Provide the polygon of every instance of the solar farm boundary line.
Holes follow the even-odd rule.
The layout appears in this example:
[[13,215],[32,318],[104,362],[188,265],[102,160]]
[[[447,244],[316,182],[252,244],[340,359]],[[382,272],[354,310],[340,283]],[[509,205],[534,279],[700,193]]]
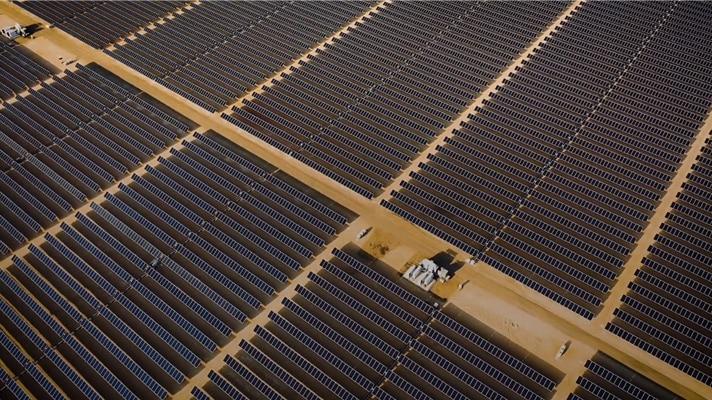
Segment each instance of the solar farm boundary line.
[[420,162],[426,162],[429,154],[436,152],[436,147],[444,144],[445,139],[453,136],[453,130],[457,129],[461,123],[467,121],[469,114],[474,113],[475,109],[483,104],[483,101],[489,99],[492,94],[496,93],[496,87],[503,84],[504,80],[531,55],[533,50],[539,47],[549,36],[569,15],[583,0],[574,0],[555,20],[551,22],[547,28],[540,32],[538,36],[530,44],[486,87],[481,92],[467,108],[460,113],[459,116],[443,129],[433,141],[416,157],[411,161],[409,166],[401,171],[400,175],[394,177],[393,181],[389,185],[384,187],[382,193],[378,196],[374,196],[372,201],[380,204],[381,200],[386,200],[390,199],[390,192],[399,188],[401,180],[408,177],[410,173],[418,171]]

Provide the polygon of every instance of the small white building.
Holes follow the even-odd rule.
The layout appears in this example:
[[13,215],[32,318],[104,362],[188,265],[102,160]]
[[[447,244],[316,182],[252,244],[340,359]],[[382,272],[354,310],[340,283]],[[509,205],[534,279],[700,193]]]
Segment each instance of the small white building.
[[423,289],[429,291],[434,285],[436,280],[443,282],[447,281],[449,279],[448,272],[445,268],[441,268],[430,259],[424,259],[419,263],[413,265],[407,269],[403,276],[406,279],[414,283]]
[[14,26],[10,26],[2,28],[0,28],[0,33],[6,37],[12,40],[18,37],[24,37],[28,36],[27,30],[18,23],[17,22]]

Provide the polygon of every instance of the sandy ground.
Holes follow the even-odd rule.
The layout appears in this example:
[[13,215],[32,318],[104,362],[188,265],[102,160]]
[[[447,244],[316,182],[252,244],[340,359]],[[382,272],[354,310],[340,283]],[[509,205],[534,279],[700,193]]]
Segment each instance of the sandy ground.
[[[707,135],[700,134],[620,277],[600,315],[592,321],[587,321],[492,268],[479,263],[474,266],[464,265],[448,283],[435,285],[434,293],[451,300],[454,304],[566,374],[564,380],[557,388],[555,399],[565,399],[575,386],[574,380],[584,371],[583,364],[599,349],[687,399],[710,399],[710,388],[623,340],[607,332],[604,328],[640,261]],[[359,217],[328,246],[304,271],[317,271],[320,258],[328,258],[333,247],[341,247],[353,240],[361,229],[373,227],[372,231],[357,243],[371,254],[402,272],[407,263],[444,251],[458,249],[378,206],[379,199],[367,200],[244,132],[213,114],[199,108],[99,51],[92,48],[56,29],[45,29],[35,33],[35,39],[19,41],[30,50],[45,57],[60,70],[67,68],[57,60],[60,55],[66,59],[76,57],[81,64],[96,62],[200,125],[199,132],[214,130],[357,213]],[[255,326],[267,322],[267,312],[262,312],[232,338],[174,398],[186,398],[192,386],[205,384],[209,370],[222,367],[224,355],[237,353],[239,340],[251,336]],[[505,71],[474,102],[430,147],[434,148],[475,107],[486,97],[559,21],[555,22]],[[17,21],[24,25],[38,22],[37,18],[9,3],[0,3],[0,25],[5,21]],[[308,274],[302,273],[278,296],[292,297],[296,285],[306,283]],[[571,347],[560,360],[553,359],[560,345],[570,339]],[[277,310],[281,303],[277,300],[268,304],[264,311]],[[708,132],[712,127],[712,119],[708,119],[702,132]],[[400,180],[396,179],[383,193],[395,188]],[[469,255],[458,252],[456,260],[464,260]],[[57,225],[46,230],[52,234],[59,230]],[[10,264],[7,259],[0,263],[0,267],[5,268]],[[462,290],[456,290],[459,282],[467,282]],[[24,247],[15,253],[22,256],[28,250]],[[72,223],[72,215],[64,220]],[[114,185],[107,192],[117,191]],[[87,205],[77,211],[86,211]],[[411,164],[418,165],[419,158]]]

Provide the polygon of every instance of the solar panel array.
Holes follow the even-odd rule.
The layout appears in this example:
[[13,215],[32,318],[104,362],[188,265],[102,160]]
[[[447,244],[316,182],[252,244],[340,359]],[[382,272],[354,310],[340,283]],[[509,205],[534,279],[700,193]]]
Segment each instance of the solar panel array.
[[124,38],[148,24],[178,10],[178,8],[189,3],[188,1],[135,1],[127,2],[99,1],[56,1],[26,0],[16,4],[89,45],[95,48],[103,48]]
[[585,362],[586,371],[576,379],[577,388],[568,396],[567,400],[587,400],[610,399],[633,400],[681,400],[682,398],[651,381],[647,378],[607,355],[599,351],[589,360]]
[[457,309],[451,306],[442,311],[435,308],[420,294],[416,295],[393,278],[394,271],[383,273],[376,267],[365,264],[350,253],[357,254],[353,248],[346,251],[334,248],[332,261],[321,261],[322,270],[317,274],[309,273],[310,282],[304,286],[297,286],[297,297],[282,300],[283,308],[278,312],[269,312],[269,323],[257,327],[251,340],[242,340],[238,354],[225,356],[225,366],[208,374],[209,382],[201,388],[196,387],[191,391],[196,398],[304,398],[311,399],[328,398],[351,399],[382,398],[472,398],[473,391],[486,398],[509,398],[542,399],[550,398],[558,381],[533,360],[521,361],[511,354],[511,344],[495,340],[486,333],[456,320]]
[[20,93],[47,78],[51,74],[48,70],[15,48],[10,44],[0,41],[0,99],[6,99],[10,98],[16,94]]
[[159,157],[158,166],[147,166],[141,175],[134,174],[129,184],[119,183],[119,192],[109,193],[90,205],[90,211],[75,213],[75,222],[62,222],[59,234],[45,234],[42,244],[29,244],[27,256],[12,258],[13,266],[0,273],[1,289],[0,306],[3,344],[9,349],[0,358],[9,367],[1,386],[13,392],[18,381],[34,397],[58,398],[57,389],[69,398],[163,398],[179,389],[183,381],[196,373],[248,318],[254,317],[299,270],[356,215],[318,194],[306,195],[299,183],[210,131],[183,142],[181,150],[172,149],[168,158]]
[[623,303],[614,313],[615,319],[605,327],[610,331],[706,384],[712,386],[712,360],[709,355],[712,348],[712,275],[710,271],[712,249],[709,240],[712,229],[712,208],[709,203],[712,198],[712,139],[707,138],[706,143],[686,181],[662,224],[653,244],[648,249],[649,253],[642,261],[642,265],[635,273],[635,279],[628,285],[629,291],[622,299]]
[[[675,40],[682,30],[690,32],[690,41],[709,41],[704,21],[711,8],[701,4],[586,2],[577,8],[537,50],[505,82],[427,160],[382,205],[590,320],[613,284],[694,137],[710,105],[712,85],[690,81],[698,69],[709,72],[711,47],[688,52],[687,39]],[[597,41],[595,36],[606,33],[607,41]]]
[[139,96],[137,91],[130,91],[89,68],[79,65],[76,71],[66,70],[63,77],[54,77],[51,83],[43,82],[37,90],[31,89],[27,95],[18,96],[16,102],[4,104],[0,112],[0,205],[0,254],[5,255],[42,231],[103,190],[150,158],[158,151],[173,143],[188,130],[188,126],[172,117]]
[[369,2],[310,2],[288,1],[252,2],[202,2],[191,7],[136,36],[106,53],[200,106],[212,112],[228,104],[269,77],[361,13],[369,6]]
[[[0,273],[0,398],[165,398],[177,392],[286,286],[356,215],[215,132],[197,133],[180,141],[195,125],[98,65],[81,66],[49,79],[50,72],[8,45],[0,43],[0,97],[5,100],[0,111],[0,257],[12,255]],[[582,2],[566,19],[408,178],[381,205],[590,320],[599,311],[707,116],[712,100],[712,6],[703,2]],[[105,48],[173,13],[107,54],[213,113],[260,84],[334,32],[342,30],[336,38],[220,117],[365,197],[379,195],[569,4],[565,2],[386,2],[347,29],[342,27],[365,11],[372,2],[199,2],[108,2],[22,1],[17,4],[96,48]],[[209,371],[207,384],[190,390],[195,399],[249,398],[447,398],[550,399],[562,374],[451,306],[440,308],[387,267],[351,246],[338,251],[286,299],[219,369]],[[712,246],[712,140],[710,136],[606,329],[707,385],[712,386]],[[679,398],[601,352],[590,360],[569,399],[616,398]],[[50,234],[44,230],[64,219]]]
[[[391,2],[382,5],[306,60],[293,67],[252,99],[243,101],[241,106],[232,108],[233,114],[222,113],[223,118],[369,199],[388,183],[449,124],[452,119],[525,48],[527,44],[568,5],[563,2],[523,2],[504,5],[493,2]],[[491,38],[489,31],[508,32],[506,37]]]

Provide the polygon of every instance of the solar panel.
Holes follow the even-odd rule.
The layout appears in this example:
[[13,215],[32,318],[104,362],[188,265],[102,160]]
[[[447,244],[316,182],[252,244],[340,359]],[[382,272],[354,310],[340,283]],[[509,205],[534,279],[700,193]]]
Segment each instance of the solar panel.
[[[194,237],[193,240],[198,245],[206,250],[207,252],[227,266],[236,273],[267,295],[271,295],[275,293],[275,289],[253,273],[218,249],[200,237]],[[258,299],[256,298],[251,300],[251,304],[261,305]]]
[[255,333],[304,371],[312,376],[341,399],[355,400],[358,398],[348,391],[340,384],[316,367],[310,362],[300,355],[271,333],[258,325],[255,328]]
[[[76,266],[80,268],[84,274],[88,276],[109,294],[114,294],[118,289],[114,288],[113,286],[66,247],[62,244],[53,236],[46,234],[44,239],[62,253],[69,260]],[[150,274],[161,283],[163,287],[168,287],[171,292],[175,295],[177,294],[183,303],[195,308],[194,300],[178,289],[173,287],[173,284],[159,276],[157,278],[154,274]],[[181,326],[209,350],[211,351],[216,347],[215,343],[191,325],[185,325]],[[200,362],[195,356],[191,356],[193,363]],[[182,345],[179,343],[174,346],[181,349]],[[184,354],[191,354],[186,348]]]
[[[516,393],[528,399],[537,399],[541,397],[519,382],[489,363],[458,344],[443,334],[430,327],[425,327],[424,332],[426,335],[439,343],[473,366],[501,383]],[[520,372],[521,372],[528,378],[550,391],[554,387],[555,383],[529,367]]]
[[398,356],[399,351],[391,346],[367,329],[334,307],[326,301],[312,292],[302,286],[298,286],[294,289],[299,294],[325,312],[363,338],[385,354],[394,359]]
[[284,215],[255,197],[248,193],[244,193],[242,197],[248,203],[269,216],[271,218],[281,223],[294,232],[318,247],[322,247],[325,243],[324,239],[321,238],[294,221],[294,220]]
[[341,250],[337,248],[333,248],[332,254],[352,267],[362,273],[381,286],[387,289],[401,298],[407,301],[411,305],[415,306],[421,310],[429,313],[432,309],[431,305],[417,297],[366,265]]
[[311,313],[294,302],[287,298],[283,298],[282,303],[285,307],[293,312],[302,319],[317,329],[335,343],[342,347],[344,350],[381,374],[385,372],[386,366],[379,362],[368,353],[357,346],[352,342],[337,332]]
[[[198,400],[211,400],[211,397],[209,396],[197,386],[194,386],[191,390],[190,394]],[[209,379],[215,383],[213,379],[215,373],[211,370],[208,375]],[[228,394],[231,394],[233,398],[241,400],[245,398],[241,398],[236,394],[232,394],[228,392]],[[219,382],[215,384],[219,386]],[[227,391],[224,388],[223,391]]]
[[373,310],[344,292],[323,278],[311,272],[308,276],[310,280],[322,288],[351,309],[362,315],[379,327],[380,327],[397,339],[404,343],[408,343],[410,339],[410,335],[399,328],[392,323],[375,312]]
[[365,390],[369,391],[374,384],[350,365],[327,349],[322,345],[310,337],[301,330],[276,313],[270,312],[268,316],[276,325],[283,329],[302,343],[334,367],[347,376],[352,380],[357,383]]
[[[24,366],[25,369],[37,383],[44,393],[52,398],[67,398],[61,394],[54,384],[49,381],[37,368],[35,364],[31,363],[22,353],[19,349],[4,333],[0,332],[0,344],[4,347],[6,352],[13,355],[17,362]],[[38,387],[34,386],[31,388],[35,389]]]
[[[209,233],[218,238],[232,248],[238,249],[240,254],[266,271],[281,282],[286,282],[286,275],[281,272],[272,265],[246,247],[240,244],[222,231],[212,225],[208,225],[205,229]],[[255,281],[256,285],[259,285],[264,292],[270,295],[274,293],[274,288],[260,284]]]
[[[261,302],[244,289],[219,271],[215,269],[206,262],[184,247],[178,247],[178,252],[190,261],[204,273],[208,275],[213,280],[221,285],[226,291],[226,293],[234,294],[251,306],[252,308],[257,309],[261,306]],[[233,315],[241,322],[245,322],[247,316],[241,311]],[[224,289],[220,289],[221,293]]]
[[[41,226],[31,217],[27,213],[8,198],[4,194],[0,193],[0,203],[16,215],[21,218],[24,223],[31,229],[36,233],[41,230]],[[20,240],[21,244],[25,241],[24,234],[22,239],[19,234],[15,237],[23,240]]]
[[[141,159],[108,136],[100,132],[92,126],[82,122],[78,125],[90,135],[95,138],[125,159],[129,163],[134,166],[140,164]],[[102,119],[95,120],[91,123],[97,123],[114,135],[128,144],[130,148],[134,149],[146,157],[153,155],[153,151],[124,132]]]
[[266,368],[278,378],[301,396],[307,399],[313,399],[315,400],[320,398],[307,387],[288,373],[285,369],[265,355],[251,344],[243,339],[240,343],[240,348]]
[[313,252],[295,240],[278,230],[273,224],[269,223],[242,207],[234,203],[229,206],[234,212],[267,233],[304,257],[311,258],[313,254]]
[[[86,319],[61,296],[45,282],[24,263],[17,256],[13,256],[13,263],[27,276],[31,279],[58,305],[74,319],[79,324],[76,326],[70,326],[69,329],[83,328],[93,337],[120,362],[127,368],[144,384],[155,394],[160,397],[166,396],[167,392],[162,386],[119,347]],[[129,335],[134,331],[124,330],[122,333]]]
[[279,399],[285,399],[256,376],[235,359],[228,355],[224,358],[224,361],[227,365],[237,372],[238,375],[244,379],[263,394],[263,395],[272,400]]
[[[225,214],[223,213],[218,213],[217,218],[228,226],[233,229],[253,243],[294,270],[298,270],[301,266],[299,262],[295,260],[291,257],[247,228],[239,224],[234,220]],[[282,283],[287,277],[274,271],[273,273],[282,279]]]
[[411,314],[395,304],[388,299],[369,287],[357,280],[341,269],[322,259],[320,266],[338,279],[356,290],[375,303],[384,308],[414,328],[418,329],[422,322]]
[[387,379],[399,388],[409,395],[415,399],[420,400],[427,400],[431,398],[415,386],[399,375],[395,373],[391,373],[386,376],[386,380]]
[[550,391],[556,386],[556,383],[531,367],[490,342],[481,336],[467,328],[441,312],[436,312],[434,315],[435,319],[442,323],[455,332],[464,337],[498,359],[541,385]]
[[[438,366],[467,384],[469,386],[489,399],[506,399],[506,397],[499,394],[489,386],[479,380],[434,351],[427,347],[421,343],[417,341],[413,343],[413,349],[423,355]],[[447,389],[455,394],[450,397],[462,397],[454,388]],[[533,393],[529,392],[517,393],[521,395]],[[538,396],[526,397],[529,398],[542,398]],[[438,379],[436,376],[434,379]],[[426,373],[425,375],[430,375]]]

